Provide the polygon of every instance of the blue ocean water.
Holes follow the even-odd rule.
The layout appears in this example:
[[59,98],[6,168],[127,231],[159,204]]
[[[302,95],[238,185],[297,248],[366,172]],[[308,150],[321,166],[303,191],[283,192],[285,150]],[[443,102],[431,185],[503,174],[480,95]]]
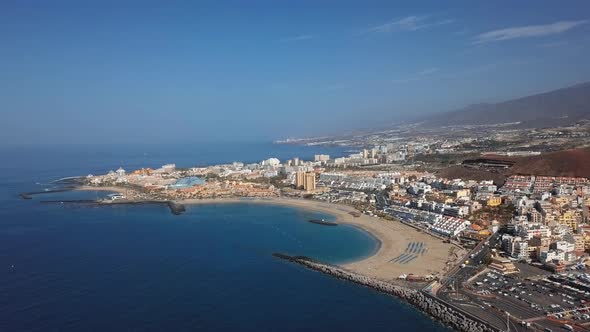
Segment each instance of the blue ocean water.
[[[0,174],[0,331],[298,331],[302,330],[315,331],[442,331],[446,329],[397,299],[278,260],[270,254],[277,252],[311,256],[329,262],[340,263],[370,255],[378,244],[369,234],[350,226],[326,227],[306,222],[310,218],[332,218],[332,216],[281,206],[245,204],[218,204],[189,206],[185,215],[175,216],[162,206],[125,206],[101,207],[41,203],[39,198],[24,201],[17,196],[19,192],[43,189],[49,181],[65,176],[104,172],[122,166],[129,169],[175,162],[181,167],[239,160],[250,162],[272,157],[284,159],[296,156],[307,159],[320,152],[342,156],[344,150],[263,144],[225,144],[193,146],[115,146],[3,149]],[[43,199],[95,198],[106,193],[93,192],[44,194]]]

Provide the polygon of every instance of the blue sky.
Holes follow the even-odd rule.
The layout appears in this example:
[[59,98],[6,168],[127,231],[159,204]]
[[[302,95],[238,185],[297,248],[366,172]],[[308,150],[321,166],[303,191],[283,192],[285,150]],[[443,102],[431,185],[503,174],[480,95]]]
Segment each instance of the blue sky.
[[290,1],[35,1],[5,1],[0,2],[0,145],[117,142],[149,142],[258,140],[341,133],[352,129],[382,127],[408,117],[459,108],[472,103],[492,102],[590,81],[590,2],[586,1]]

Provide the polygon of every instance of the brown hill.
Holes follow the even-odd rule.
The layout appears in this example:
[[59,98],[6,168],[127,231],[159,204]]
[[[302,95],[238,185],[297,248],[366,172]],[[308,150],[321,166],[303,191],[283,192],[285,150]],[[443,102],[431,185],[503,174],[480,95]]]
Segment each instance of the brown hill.
[[452,166],[437,172],[438,176],[449,179],[458,178],[477,181],[486,180],[493,180],[498,185],[502,185],[507,177],[511,175],[527,175],[560,176],[585,177],[590,178],[590,148],[566,150],[542,154],[537,156],[519,157],[494,156],[490,155],[478,158],[465,160],[462,165]]
[[509,174],[535,175],[556,176],[590,177],[590,147],[583,149],[576,149],[547,153],[536,156],[513,158],[515,165],[508,169]]

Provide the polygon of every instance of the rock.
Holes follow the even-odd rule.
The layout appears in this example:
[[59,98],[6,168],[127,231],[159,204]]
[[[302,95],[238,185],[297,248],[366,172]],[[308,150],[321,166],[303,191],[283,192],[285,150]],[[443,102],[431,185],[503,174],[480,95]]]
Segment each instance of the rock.
[[299,264],[307,268],[341,279],[349,281],[369,287],[384,293],[392,295],[404,300],[429,315],[433,318],[457,330],[467,332],[494,332],[499,330],[483,321],[431,295],[421,291],[400,286],[351,272],[343,269],[337,266],[330,265],[314,261],[306,257],[301,257],[275,253],[275,257]]

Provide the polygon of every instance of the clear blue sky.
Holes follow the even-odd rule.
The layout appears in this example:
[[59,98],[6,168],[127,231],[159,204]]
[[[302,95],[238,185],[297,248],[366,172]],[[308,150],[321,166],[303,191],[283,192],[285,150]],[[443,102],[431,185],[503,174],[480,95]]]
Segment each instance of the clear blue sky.
[[262,140],[295,136],[334,134],[342,130],[381,126],[409,116],[459,108],[471,103],[498,101],[590,80],[590,1],[580,1],[340,1],[23,1],[0,1],[0,145],[114,142],[232,140]]

